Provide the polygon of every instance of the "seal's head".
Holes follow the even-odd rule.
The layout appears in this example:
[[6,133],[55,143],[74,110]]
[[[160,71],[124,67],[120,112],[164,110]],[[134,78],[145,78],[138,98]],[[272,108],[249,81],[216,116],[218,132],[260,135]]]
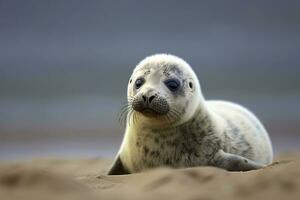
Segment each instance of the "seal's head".
[[138,115],[137,122],[145,126],[165,125],[170,124],[178,124],[183,123],[192,117],[199,106],[202,97],[199,82],[192,68],[182,59],[173,55],[161,54],[157,54],[146,58],[139,63],[134,70],[132,75],[129,81],[127,95],[128,99],[128,103],[134,113],[131,118],[135,118],[134,115]]

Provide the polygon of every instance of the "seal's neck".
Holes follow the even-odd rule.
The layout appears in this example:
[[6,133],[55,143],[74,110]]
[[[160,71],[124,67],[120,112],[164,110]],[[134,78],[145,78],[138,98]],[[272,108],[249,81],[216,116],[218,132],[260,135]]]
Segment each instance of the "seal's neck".
[[211,119],[210,114],[205,106],[201,107],[198,107],[200,108],[196,110],[192,118],[191,118],[187,121],[184,123],[179,125],[178,127],[189,127],[197,124],[197,126],[210,125],[211,122],[210,117]]

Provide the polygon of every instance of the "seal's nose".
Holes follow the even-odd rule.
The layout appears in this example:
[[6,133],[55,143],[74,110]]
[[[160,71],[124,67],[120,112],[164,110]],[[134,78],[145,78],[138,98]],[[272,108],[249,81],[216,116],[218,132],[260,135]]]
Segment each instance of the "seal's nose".
[[142,95],[142,98],[145,104],[146,103],[148,102],[149,104],[155,99],[156,95],[152,95],[148,98],[146,95]]
[[150,96],[148,101],[149,101],[150,104],[156,96],[155,95],[151,95],[153,96]]
[[142,95],[142,97],[144,101],[145,104],[147,101],[147,97],[144,95]]

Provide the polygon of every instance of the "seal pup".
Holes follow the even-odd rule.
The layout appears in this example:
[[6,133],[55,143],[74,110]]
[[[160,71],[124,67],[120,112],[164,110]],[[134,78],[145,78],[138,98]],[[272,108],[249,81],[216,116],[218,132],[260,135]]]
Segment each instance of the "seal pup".
[[157,54],[146,58],[139,63],[134,70],[128,83],[127,96],[128,104],[126,108],[126,129],[122,144],[108,175],[116,175],[140,172],[147,169],[163,166],[177,168],[200,166],[213,166],[232,171],[244,171],[262,168],[272,162],[273,157],[272,146],[267,132],[255,115],[240,105],[224,101],[206,101],[202,94],[200,84],[196,75],[188,63],[176,56],[165,54]]

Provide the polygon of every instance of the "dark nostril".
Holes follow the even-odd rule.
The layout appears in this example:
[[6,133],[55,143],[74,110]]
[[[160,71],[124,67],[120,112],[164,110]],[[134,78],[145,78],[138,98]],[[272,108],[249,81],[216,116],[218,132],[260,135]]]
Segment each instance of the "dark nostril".
[[149,103],[153,102],[151,101],[156,97],[154,95],[149,98]]
[[144,95],[142,95],[142,97],[145,103],[147,101],[147,97]]

